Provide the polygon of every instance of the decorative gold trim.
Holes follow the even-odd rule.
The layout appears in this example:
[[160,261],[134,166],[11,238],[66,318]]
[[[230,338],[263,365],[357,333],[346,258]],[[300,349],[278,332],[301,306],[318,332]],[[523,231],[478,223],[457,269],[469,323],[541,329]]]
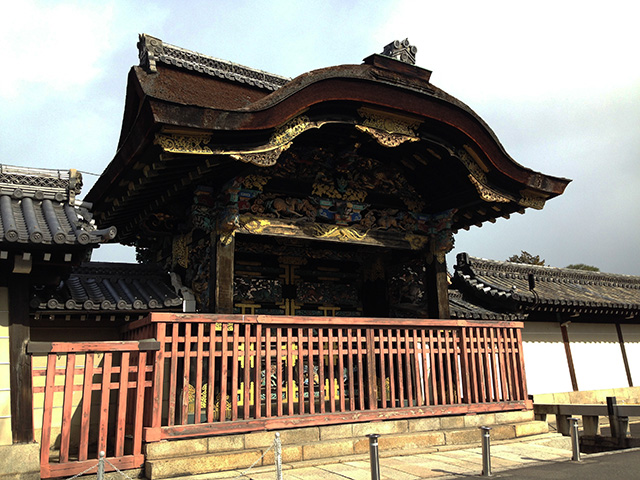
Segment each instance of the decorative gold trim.
[[429,240],[429,237],[420,235],[410,234],[405,235],[405,240],[409,243],[411,250],[420,250],[424,248],[427,244]]
[[226,246],[230,245],[232,242],[234,238],[236,231],[234,230],[230,232],[220,233],[219,237],[219,241],[221,245]]
[[312,123],[308,117],[302,115],[291,120],[277,129],[272,135],[269,141],[269,145],[281,146],[290,142],[296,137],[308,129],[313,128],[317,128],[322,125],[316,123]]
[[395,133],[389,133],[377,130],[371,127],[359,125],[355,125],[357,129],[366,133],[373,137],[379,144],[385,147],[395,147],[407,141],[414,142],[421,140],[418,137]]
[[385,113],[374,111],[363,107],[357,110],[363,120],[362,125],[356,125],[356,128],[370,135],[381,145],[387,147],[395,147],[407,141],[415,142],[420,140],[416,133],[416,129],[420,126],[421,122],[416,120]]
[[488,202],[492,202],[507,203],[512,201],[512,199],[499,193],[492,189],[483,185],[470,174],[468,177],[471,182],[475,187],[482,200]]
[[365,239],[367,236],[367,232],[362,233],[353,228],[347,227],[333,226],[318,224],[313,224],[313,235],[318,238],[334,238],[340,241],[359,241]]
[[252,219],[247,221],[248,218],[252,218],[244,215],[240,217],[240,224],[243,229],[248,233],[257,234],[263,233],[267,228],[271,226],[271,221],[263,219]]
[[480,166],[476,163],[468,152],[461,149],[457,151],[457,158],[460,160],[470,173],[481,185],[486,186],[487,182],[486,176],[484,172]]
[[235,153],[230,155],[233,159],[243,161],[241,162],[250,163],[262,167],[269,167],[275,165],[280,155],[291,146],[291,142],[270,150],[259,152]]
[[196,136],[169,134],[169,135],[159,133],[155,135],[154,144],[159,145],[165,152],[187,154],[193,154],[210,155],[214,153],[206,144],[210,142],[211,138],[210,136]]
[[363,125],[369,127],[389,133],[396,133],[408,136],[416,136],[415,130],[420,126],[421,122],[417,120],[386,113],[371,110],[363,107],[357,110],[360,116],[364,118]]
[[191,233],[174,237],[172,245],[172,259],[174,265],[178,265],[184,268],[188,268],[188,259],[189,255],[188,246],[191,240]]

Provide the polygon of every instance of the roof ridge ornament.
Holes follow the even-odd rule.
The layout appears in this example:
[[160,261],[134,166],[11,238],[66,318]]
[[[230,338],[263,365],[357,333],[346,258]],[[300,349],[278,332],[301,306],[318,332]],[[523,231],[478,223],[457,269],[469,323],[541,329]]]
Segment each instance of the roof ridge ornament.
[[417,47],[411,45],[407,37],[402,41],[396,40],[385,46],[381,55],[393,58],[408,64],[415,65],[416,59]]
[[140,66],[150,73],[157,73],[157,62],[199,72],[207,75],[245,84],[259,88],[273,91],[288,83],[291,79],[217,58],[208,56],[163,42],[162,40],[147,34],[140,34],[138,44]]

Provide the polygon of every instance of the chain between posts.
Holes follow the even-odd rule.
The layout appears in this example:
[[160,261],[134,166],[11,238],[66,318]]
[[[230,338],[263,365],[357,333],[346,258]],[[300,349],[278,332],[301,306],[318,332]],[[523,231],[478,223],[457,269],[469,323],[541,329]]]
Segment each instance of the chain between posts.
[[275,448],[275,453],[274,453],[276,469],[276,480],[282,480],[282,457],[280,435],[279,433],[276,433],[273,443],[270,445],[268,449],[264,451],[260,458],[259,458],[251,465],[247,469],[243,471],[236,477],[232,480],[236,480],[247,476],[247,475],[252,468],[265,457],[266,454],[273,448]]

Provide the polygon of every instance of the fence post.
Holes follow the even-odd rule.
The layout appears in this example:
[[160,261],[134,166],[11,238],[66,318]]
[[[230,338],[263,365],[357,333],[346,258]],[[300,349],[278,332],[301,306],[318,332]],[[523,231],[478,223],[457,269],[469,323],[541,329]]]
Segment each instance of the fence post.
[[482,432],[482,476],[491,476],[491,469],[490,446],[490,433],[491,427],[481,426],[480,428]]
[[570,430],[572,449],[572,461],[580,461],[579,433],[578,432],[578,419],[573,417],[569,418],[570,426]]
[[371,476],[371,480],[380,480],[379,458],[378,443],[379,434],[368,434],[370,450],[370,458]]
[[99,458],[97,472],[97,480],[102,480],[104,479],[105,467],[105,452],[100,450],[99,454]]
[[276,471],[276,480],[283,480],[282,471],[282,447],[280,435],[278,431],[275,435],[275,441],[274,439],[275,447],[275,454],[274,452]]

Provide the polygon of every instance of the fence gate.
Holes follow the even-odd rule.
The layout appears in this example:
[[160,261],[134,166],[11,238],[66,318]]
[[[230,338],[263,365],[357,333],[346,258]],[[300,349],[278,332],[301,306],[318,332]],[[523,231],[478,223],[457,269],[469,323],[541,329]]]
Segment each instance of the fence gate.
[[105,471],[139,468],[145,463],[142,448],[145,396],[152,386],[155,351],[159,350],[159,344],[152,340],[142,341],[69,342],[29,342],[28,352],[33,355],[33,384],[35,429],[41,414],[41,478],[48,478],[75,475],[96,466],[101,451],[106,454]]

